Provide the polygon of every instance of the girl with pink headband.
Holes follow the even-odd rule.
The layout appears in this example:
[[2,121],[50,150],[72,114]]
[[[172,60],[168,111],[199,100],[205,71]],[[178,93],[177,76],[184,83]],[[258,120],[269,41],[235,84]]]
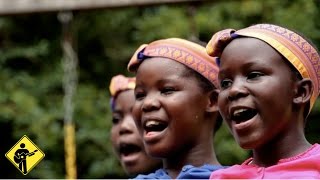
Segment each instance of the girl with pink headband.
[[222,119],[220,117],[217,106],[217,76],[218,68],[215,63],[215,59],[207,55],[204,47],[186,40],[175,38],[157,40],[147,45],[143,45],[138,49],[128,65],[129,70],[136,73],[135,104],[132,110],[136,124],[143,139],[147,153],[154,157],[162,159],[163,167],[150,174],[137,176],[136,179],[208,179],[212,171],[223,168],[218,161],[216,157],[213,144],[213,140],[216,130],[220,127]]
[[115,152],[120,161],[121,164],[126,173],[130,176],[136,176],[137,174],[144,173],[152,172],[162,166],[161,160],[153,158],[147,155],[145,151],[143,143],[133,119],[131,111],[135,101],[133,89],[135,88],[135,78],[127,77],[121,75],[117,75],[112,78],[109,88],[111,96],[112,121],[111,136],[111,141]]
[[241,30],[228,29],[215,33],[207,46],[207,54],[218,58],[220,91],[218,99],[219,110],[223,118],[228,125],[235,139],[242,148],[252,150],[254,156],[246,160],[240,165],[235,165],[229,168],[216,171],[211,174],[211,179],[262,179],[275,178],[279,179],[300,178],[320,178],[320,144],[310,144],[306,139],[304,133],[305,122],[319,94],[320,70],[319,52],[309,42],[295,32],[282,27],[270,24],[258,24]]

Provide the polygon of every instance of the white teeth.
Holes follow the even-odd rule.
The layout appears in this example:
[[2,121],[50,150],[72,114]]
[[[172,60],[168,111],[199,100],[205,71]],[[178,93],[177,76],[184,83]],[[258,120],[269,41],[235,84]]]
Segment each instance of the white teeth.
[[233,112],[233,116],[235,116],[247,110],[248,109],[238,109]]
[[157,125],[161,124],[159,123],[161,122],[151,120],[146,122],[146,127]]

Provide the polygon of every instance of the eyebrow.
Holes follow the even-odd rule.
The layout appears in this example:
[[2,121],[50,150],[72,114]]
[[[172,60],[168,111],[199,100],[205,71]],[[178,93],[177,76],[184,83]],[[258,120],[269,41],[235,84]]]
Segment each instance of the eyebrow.
[[[180,80],[181,76],[179,76],[175,74],[176,75],[169,76],[174,78],[166,78],[158,80],[157,80],[155,84],[157,85],[162,84],[173,82],[181,82]],[[144,83],[141,84],[137,83],[135,89],[139,88],[143,88],[144,87]]]
[[[250,62],[242,64],[241,68],[240,66],[241,71],[245,70],[246,69],[253,68],[257,68],[261,69],[262,68],[267,69],[265,68],[270,68],[270,67],[269,63],[268,63],[264,61],[259,61],[262,62],[258,64],[254,63],[257,61],[253,62]],[[220,68],[218,74],[218,78],[220,79],[225,77],[227,73],[228,74],[232,74],[232,69],[231,71],[229,67],[228,67],[224,69]]]
[[162,84],[171,82],[175,82],[178,81],[178,83],[180,78],[176,75],[175,75],[174,79],[170,78],[162,79],[158,81],[157,80],[157,84]]
[[[245,63],[240,67],[243,68],[248,68],[254,66],[252,67],[257,66],[256,61],[255,62],[251,62]],[[267,63],[264,61],[260,61],[259,66],[265,66],[263,67],[269,66],[269,63]],[[219,73],[222,72],[227,71],[223,69],[221,69],[220,68]]]
[[115,110],[111,113],[114,114],[121,114],[122,112],[122,111],[118,109],[113,109]]

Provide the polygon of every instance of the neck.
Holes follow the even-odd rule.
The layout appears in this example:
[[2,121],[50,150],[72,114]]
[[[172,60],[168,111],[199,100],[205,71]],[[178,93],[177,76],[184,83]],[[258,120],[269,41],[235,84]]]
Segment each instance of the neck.
[[295,127],[289,131],[280,134],[274,138],[266,144],[253,150],[253,159],[252,163],[262,167],[268,167],[274,165],[276,165],[280,159],[284,159],[286,158],[293,157],[307,150],[311,145],[306,139],[304,133],[303,128],[297,126],[297,124],[292,126]]
[[169,157],[163,160],[163,164],[164,168],[168,173],[170,177],[175,178],[178,176],[183,166],[188,165],[192,165],[196,167],[197,167],[201,166],[205,164],[220,165],[220,164],[217,159],[215,153],[213,146],[212,139],[210,140],[212,141],[206,141],[211,143],[198,144],[196,147],[194,147],[189,150],[180,151]]

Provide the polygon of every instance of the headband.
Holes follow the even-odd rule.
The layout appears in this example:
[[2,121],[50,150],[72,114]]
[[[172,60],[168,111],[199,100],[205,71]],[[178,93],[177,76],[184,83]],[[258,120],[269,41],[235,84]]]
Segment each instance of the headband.
[[183,39],[175,38],[170,38],[168,39],[164,39],[155,41],[149,44],[145,44],[140,46],[131,59],[128,65],[128,70],[132,72],[136,72],[140,64],[146,59],[154,57],[161,57],[170,59],[181,63],[197,72],[201,75],[207,79],[216,87],[218,87],[218,81],[217,77],[218,73],[218,67],[215,62],[215,58],[208,56],[205,48],[195,43]]
[[111,80],[109,88],[110,93],[112,97],[110,102],[112,110],[114,110],[115,102],[115,100],[118,94],[123,91],[128,90],[134,89],[136,84],[135,82],[135,78],[132,78],[126,77],[122,75],[115,75]]

